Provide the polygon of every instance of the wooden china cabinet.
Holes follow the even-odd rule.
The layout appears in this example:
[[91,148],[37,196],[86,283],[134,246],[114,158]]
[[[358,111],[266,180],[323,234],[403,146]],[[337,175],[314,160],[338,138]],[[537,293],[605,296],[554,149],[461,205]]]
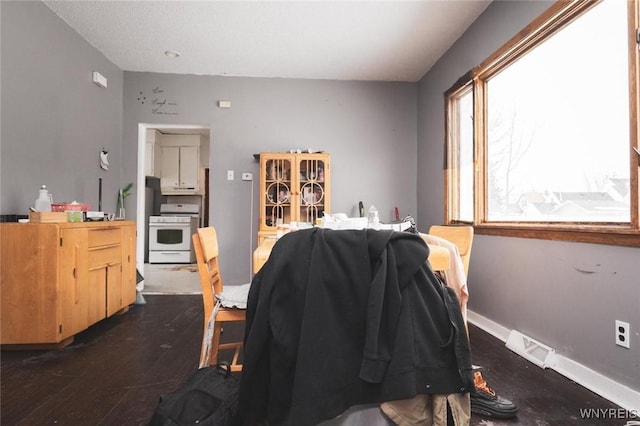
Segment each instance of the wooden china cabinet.
[[303,223],[315,224],[317,219],[322,218],[324,212],[330,213],[330,155],[326,153],[260,153],[260,199],[258,244],[267,236],[275,234],[279,224]]

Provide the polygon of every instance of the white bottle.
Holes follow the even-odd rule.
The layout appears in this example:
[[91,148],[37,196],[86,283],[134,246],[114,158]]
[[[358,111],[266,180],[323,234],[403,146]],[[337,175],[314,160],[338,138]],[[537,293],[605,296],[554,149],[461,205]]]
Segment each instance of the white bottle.
[[368,214],[368,227],[374,229],[378,229],[379,227],[379,216],[377,208],[375,206],[371,205]]
[[46,188],[46,185],[42,185],[39,191],[39,196],[37,200],[36,198],[35,205],[35,209],[39,212],[51,212],[51,204],[52,200],[51,196]]

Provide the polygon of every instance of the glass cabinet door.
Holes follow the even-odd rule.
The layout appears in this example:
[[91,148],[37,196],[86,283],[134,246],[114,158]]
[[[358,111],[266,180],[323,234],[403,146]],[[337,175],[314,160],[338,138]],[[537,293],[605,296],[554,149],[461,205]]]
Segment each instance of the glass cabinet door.
[[298,222],[306,222],[311,224],[315,224],[317,219],[321,218],[325,209],[325,202],[326,198],[325,187],[325,175],[327,168],[324,160],[316,157],[307,157],[301,156],[298,161],[297,168],[298,174],[297,201],[296,205]]
[[265,207],[262,225],[269,228],[271,227],[275,228],[279,224],[289,223],[291,221],[292,189],[291,181],[293,172],[291,159],[283,158],[275,158],[271,159],[267,159],[264,164],[265,182],[264,195],[266,199],[263,200]]

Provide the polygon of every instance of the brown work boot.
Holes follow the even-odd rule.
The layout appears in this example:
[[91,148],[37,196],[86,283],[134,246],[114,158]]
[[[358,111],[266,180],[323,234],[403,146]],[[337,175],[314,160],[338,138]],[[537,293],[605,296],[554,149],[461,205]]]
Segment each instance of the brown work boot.
[[490,388],[484,379],[480,371],[474,371],[474,378],[475,390],[470,393],[471,407],[471,412],[474,413],[501,419],[513,417],[517,414],[518,408],[513,402],[505,398],[498,396],[494,390]]

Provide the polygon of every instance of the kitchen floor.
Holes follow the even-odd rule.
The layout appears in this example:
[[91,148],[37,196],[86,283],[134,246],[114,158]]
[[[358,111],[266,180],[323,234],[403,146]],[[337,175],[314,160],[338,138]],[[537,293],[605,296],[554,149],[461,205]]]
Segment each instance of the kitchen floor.
[[197,268],[197,264],[153,264],[146,263],[144,266],[144,288],[141,294],[201,294],[201,288]]

